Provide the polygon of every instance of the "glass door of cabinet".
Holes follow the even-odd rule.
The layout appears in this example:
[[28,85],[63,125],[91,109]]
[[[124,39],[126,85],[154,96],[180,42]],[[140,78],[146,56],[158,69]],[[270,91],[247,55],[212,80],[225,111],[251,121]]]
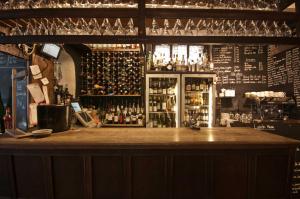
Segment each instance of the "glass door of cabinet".
[[189,75],[185,74],[186,75],[182,75],[182,90],[181,117],[182,119],[181,126],[188,127],[193,124],[197,124],[197,126],[206,127],[212,127],[214,123],[215,116],[215,84],[214,84],[216,76],[213,74],[193,74]]
[[180,99],[179,95],[180,91],[180,75],[172,74],[147,74],[146,77],[146,120],[148,128],[176,128],[180,126],[179,113],[180,109],[179,107],[180,103]]

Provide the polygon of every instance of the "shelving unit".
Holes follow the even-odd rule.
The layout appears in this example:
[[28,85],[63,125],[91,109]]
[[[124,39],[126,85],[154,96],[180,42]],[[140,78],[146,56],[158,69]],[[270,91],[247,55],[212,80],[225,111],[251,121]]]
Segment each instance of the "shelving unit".
[[[0,36],[0,43],[5,44],[30,43],[42,43],[46,42],[61,43],[70,43],[74,44],[79,43],[211,43],[209,44],[226,43],[255,44],[281,44],[300,45],[300,10],[299,1],[293,1],[287,0],[282,2],[280,6],[281,11],[294,2],[296,3],[296,12],[266,11],[245,10],[207,9],[184,9],[162,8],[145,8],[145,0],[142,0],[138,2],[138,8],[61,8],[57,9],[53,8],[30,9],[8,10],[1,10],[0,21],[0,25],[8,28],[15,25],[14,20],[22,19],[25,21],[30,18],[74,18],[78,17],[83,18],[133,18],[137,20],[138,36],[104,36],[82,35],[60,35],[12,36]],[[147,18],[168,18],[172,19],[179,18],[201,18],[224,19],[259,20],[266,20],[285,21],[292,22],[297,30],[298,37],[267,37],[245,36],[147,36],[145,32],[146,28]]]

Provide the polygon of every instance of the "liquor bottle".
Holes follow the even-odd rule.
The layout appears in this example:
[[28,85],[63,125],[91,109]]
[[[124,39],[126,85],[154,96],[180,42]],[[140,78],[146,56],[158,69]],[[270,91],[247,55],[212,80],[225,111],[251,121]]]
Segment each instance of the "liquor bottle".
[[153,128],[157,128],[158,127],[158,123],[157,119],[156,114],[154,114],[153,121]]
[[162,128],[162,124],[161,115],[159,115],[158,118],[157,124],[157,128]]
[[148,127],[153,128],[154,127],[153,124],[153,116],[151,113],[149,116],[149,121],[147,125]]
[[5,110],[5,116],[3,118],[6,130],[7,129],[12,129],[12,119],[11,110],[10,106],[7,106]]
[[1,92],[0,93],[0,133],[5,133],[5,126],[3,118],[4,116],[4,107],[2,99]]
[[137,106],[137,123],[139,126],[143,126],[144,125],[143,120],[143,116],[141,111],[140,108],[139,103]]
[[153,106],[153,112],[157,112],[158,111],[157,106],[157,104],[156,97],[153,97],[153,102],[152,100]]
[[131,118],[131,123],[133,124],[137,124],[137,115],[136,111],[135,104],[133,104]]
[[149,112],[153,112],[153,103],[151,95],[149,98]]
[[131,118],[130,113],[131,115],[130,108],[127,113],[126,111],[126,117],[125,121],[126,119],[126,124],[130,124],[131,122]]
[[158,82],[157,94],[162,94],[163,93],[161,85],[161,81],[163,80],[159,79]]
[[119,122],[119,114],[120,116],[119,106],[117,106],[116,110],[115,108],[114,117],[114,124],[118,124]]
[[192,89],[191,85],[190,80],[187,80],[186,85],[186,89],[185,87],[186,91],[191,91]]
[[157,112],[160,112],[161,110],[161,101],[160,97],[157,97],[156,105],[157,107]]
[[161,126],[162,128],[166,128],[167,126],[165,116],[165,114],[161,115],[161,123],[162,125]]
[[170,60],[167,65],[166,68],[167,71],[174,71],[172,62],[170,61],[172,60]]
[[192,80],[191,89],[193,91],[197,90],[196,89],[196,87],[195,80]]
[[157,94],[158,92],[158,88],[155,86],[157,86],[157,82],[153,80],[153,85],[152,83],[153,89],[153,94]]
[[108,109],[107,116],[107,122],[108,124],[112,124],[113,122],[113,115],[111,109]]
[[149,94],[153,94],[153,82],[151,78],[149,80]]
[[162,112],[168,111],[167,110],[167,102],[166,97],[162,97],[162,101],[161,108]]
[[161,84],[162,88],[162,94],[165,95],[167,94],[167,83],[165,79],[163,82],[162,80],[162,86]]

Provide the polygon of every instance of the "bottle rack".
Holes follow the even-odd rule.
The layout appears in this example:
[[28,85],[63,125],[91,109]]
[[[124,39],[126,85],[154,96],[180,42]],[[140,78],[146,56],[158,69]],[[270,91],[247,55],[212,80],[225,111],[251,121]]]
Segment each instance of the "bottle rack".
[[88,52],[81,57],[81,95],[106,96],[115,96],[113,95],[121,96],[123,95],[128,96],[141,96],[142,91],[141,90],[143,83],[143,76],[142,63],[140,57],[140,53],[137,51],[104,51],[96,51]]

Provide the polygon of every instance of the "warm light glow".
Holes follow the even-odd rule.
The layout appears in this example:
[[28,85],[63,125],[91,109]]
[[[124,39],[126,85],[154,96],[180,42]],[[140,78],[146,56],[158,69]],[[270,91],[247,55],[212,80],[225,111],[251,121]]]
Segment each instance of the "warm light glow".
[[210,85],[209,88],[209,114],[208,123],[208,127],[210,128],[212,127],[213,113],[213,96],[212,96],[213,94],[212,89],[212,85]]
[[208,137],[208,141],[211,142],[215,141],[214,138],[213,134],[211,133],[209,133]]

